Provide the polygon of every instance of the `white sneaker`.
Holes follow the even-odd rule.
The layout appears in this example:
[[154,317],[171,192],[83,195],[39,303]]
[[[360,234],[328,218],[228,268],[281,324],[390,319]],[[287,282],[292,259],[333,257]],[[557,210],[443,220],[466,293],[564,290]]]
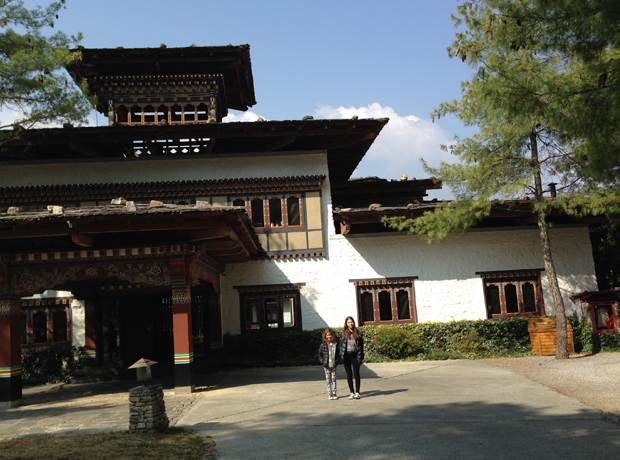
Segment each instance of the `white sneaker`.
[[333,395],[331,399],[333,400],[337,400],[339,399],[337,395]]
[[360,400],[358,399],[362,399],[361,398],[360,394],[356,392],[354,395],[354,398]]
[[355,395],[354,393],[350,393],[350,395],[348,399],[350,400],[355,399]]

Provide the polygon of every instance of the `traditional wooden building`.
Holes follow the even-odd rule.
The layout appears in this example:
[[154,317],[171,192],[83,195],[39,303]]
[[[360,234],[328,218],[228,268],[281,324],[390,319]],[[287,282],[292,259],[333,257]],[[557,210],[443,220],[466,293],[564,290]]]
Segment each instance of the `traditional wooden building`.
[[[528,201],[497,205],[491,217],[468,235],[453,236],[436,245],[385,228],[382,216],[417,216],[444,203],[426,200],[428,190],[438,186],[431,180],[350,179],[354,171],[388,119],[267,121],[220,123],[230,109],[243,111],[256,104],[248,45],[241,46],[135,49],[83,49],[69,70],[77,81],[86,80],[100,112],[108,116],[108,126],[26,130],[0,153],[0,401],[11,407],[21,402],[21,347],[84,345],[94,369],[128,365],[142,357],[157,360],[161,369],[174,369],[177,391],[193,391],[193,369],[207,367],[217,359],[224,333],[247,334],[340,325],[349,314],[363,325],[552,314],[537,232]],[[587,225],[556,215],[552,239],[563,294],[597,290]]]

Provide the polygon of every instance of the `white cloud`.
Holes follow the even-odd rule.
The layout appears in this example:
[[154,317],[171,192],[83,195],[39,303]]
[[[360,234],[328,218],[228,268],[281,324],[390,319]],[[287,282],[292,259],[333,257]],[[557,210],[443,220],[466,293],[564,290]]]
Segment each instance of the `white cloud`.
[[448,153],[441,150],[440,145],[450,144],[453,136],[428,120],[412,115],[401,116],[388,106],[384,107],[378,103],[373,103],[366,107],[340,107],[336,108],[329,106],[318,108],[315,112],[315,118],[334,119],[348,119],[355,115],[361,118],[386,118],[390,119],[379,135],[354,173],[356,177],[375,176],[391,179],[398,179],[403,174],[407,174],[411,178],[423,179],[429,176],[423,169],[419,159],[423,158],[431,166],[438,166],[440,162],[454,162],[455,158]]
[[259,117],[264,119],[264,117],[261,117],[257,114],[250,111],[240,113],[234,113],[230,112],[222,121],[226,123],[227,122],[251,122],[256,121]]

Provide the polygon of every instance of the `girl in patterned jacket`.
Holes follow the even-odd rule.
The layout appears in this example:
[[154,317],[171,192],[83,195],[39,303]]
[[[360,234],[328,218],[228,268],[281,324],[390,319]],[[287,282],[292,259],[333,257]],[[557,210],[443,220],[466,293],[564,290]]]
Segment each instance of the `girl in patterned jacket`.
[[329,400],[338,400],[337,393],[336,368],[340,353],[340,345],[335,339],[335,335],[332,329],[326,328],[322,334],[322,342],[319,348],[318,355],[320,361],[324,368],[325,375]]

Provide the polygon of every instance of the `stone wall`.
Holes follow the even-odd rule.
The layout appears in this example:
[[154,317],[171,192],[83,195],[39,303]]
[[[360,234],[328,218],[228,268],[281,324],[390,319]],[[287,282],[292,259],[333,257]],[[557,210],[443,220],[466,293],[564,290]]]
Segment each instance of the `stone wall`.
[[169,420],[166,413],[162,385],[151,385],[147,386],[136,387],[129,390],[129,406],[130,410],[129,427],[129,431],[161,431],[167,429],[169,425]]

